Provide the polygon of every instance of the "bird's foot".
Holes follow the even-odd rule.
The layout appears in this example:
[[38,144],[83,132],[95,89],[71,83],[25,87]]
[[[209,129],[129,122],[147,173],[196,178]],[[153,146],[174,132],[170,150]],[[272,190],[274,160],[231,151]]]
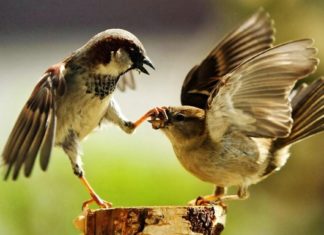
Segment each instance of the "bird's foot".
[[99,207],[104,208],[110,208],[112,207],[112,203],[106,201],[100,198],[95,192],[89,183],[84,176],[81,176],[80,179],[81,181],[87,189],[91,197],[92,198],[86,201],[82,204],[82,208],[83,210],[87,210],[89,205],[92,203],[96,203]]
[[208,195],[203,197],[201,196],[200,196],[195,199],[188,202],[188,205],[193,206],[205,206],[214,205],[218,205],[224,208],[226,208],[227,207],[225,203],[223,201],[221,197],[216,195]]
[[150,110],[140,118],[134,123],[135,128],[139,126],[141,124],[146,120],[149,118],[155,119],[158,118],[165,120],[169,119],[166,113],[166,109],[165,107],[159,108],[161,107],[156,107]]
[[83,212],[84,210],[88,210],[90,204],[95,203],[96,203],[100,208],[107,209],[112,207],[112,203],[106,201],[102,199],[96,194],[90,194],[92,198],[84,202],[83,201],[82,208]]
[[167,125],[169,119],[167,113],[167,109],[166,107],[162,107],[160,108],[155,108],[155,112],[151,113],[149,122],[152,124],[152,128],[154,129],[158,129],[163,128]]

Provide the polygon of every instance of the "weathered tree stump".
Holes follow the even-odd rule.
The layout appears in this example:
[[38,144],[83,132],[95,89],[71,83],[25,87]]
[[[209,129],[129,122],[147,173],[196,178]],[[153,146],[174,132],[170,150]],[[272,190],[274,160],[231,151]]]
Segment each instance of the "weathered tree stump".
[[226,215],[226,211],[223,207],[215,205],[215,206],[172,207],[151,207],[129,208],[122,208],[100,209],[92,211],[88,211],[85,215],[78,217],[75,222],[76,227],[82,231],[86,235],[112,235],[116,234],[121,235],[171,235],[175,234],[180,235],[217,235],[221,233],[225,225]]

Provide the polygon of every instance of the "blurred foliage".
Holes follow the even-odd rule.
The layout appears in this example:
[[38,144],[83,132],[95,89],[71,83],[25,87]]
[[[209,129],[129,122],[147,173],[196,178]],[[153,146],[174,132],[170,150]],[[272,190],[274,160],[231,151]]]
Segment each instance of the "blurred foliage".
[[[210,194],[214,186],[200,181],[185,171],[178,162],[167,139],[160,132],[152,131],[146,123],[132,136],[128,136],[115,128],[111,127],[103,131],[92,134],[82,145],[84,152],[84,161],[87,178],[99,195],[118,206],[182,205],[199,195]],[[324,166],[323,133],[296,145],[292,149],[292,155],[287,164],[282,170],[264,181],[250,188],[251,197],[245,201],[229,202],[227,225],[223,235],[248,234],[283,234],[310,234],[315,235],[324,233]],[[87,192],[72,172],[69,161],[61,150],[55,149],[48,172],[42,173],[37,164],[31,179],[20,178],[17,182],[0,182],[0,234],[16,235],[29,234],[33,235],[48,234],[78,234],[71,222],[81,211],[81,203],[88,198]],[[265,8],[275,21],[277,43],[304,37],[314,38],[319,51],[319,56],[324,62],[324,1],[290,0],[282,1],[260,0],[245,0],[213,1],[209,0],[212,17],[204,29],[179,42],[179,35],[156,36],[154,45],[167,44],[162,42],[175,40],[173,50],[184,53],[183,45],[188,44],[198,52],[191,58],[185,53],[181,58],[198,61],[212,48],[206,42],[206,50],[202,52],[200,38],[218,39],[210,36],[217,32],[219,38],[254,12],[259,7]],[[174,72],[187,65],[178,61],[179,66],[165,54],[165,48],[160,51],[162,60],[155,60],[163,73],[156,81],[168,82],[167,77]],[[19,96],[19,105],[15,99],[10,101],[4,106],[17,115],[18,108],[21,104]],[[13,87],[2,87],[2,94],[9,96]],[[124,110],[137,104],[129,100],[122,105]],[[26,90],[27,82],[23,81],[16,94]],[[312,79],[324,73],[324,69],[321,65]],[[22,55],[18,51],[15,56],[23,64]],[[155,87],[157,96],[165,92]],[[7,138],[1,130],[1,140]],[[170,62],[169,67],[164,66],[166,62]],[[155,102],[149,98],[145,102]],[[214,21],[217,17],[216,28]]]

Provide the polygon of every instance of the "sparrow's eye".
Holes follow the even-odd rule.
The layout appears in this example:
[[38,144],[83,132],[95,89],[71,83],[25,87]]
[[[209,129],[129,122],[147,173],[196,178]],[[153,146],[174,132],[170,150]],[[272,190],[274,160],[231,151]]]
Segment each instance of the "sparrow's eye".
[[185,116],[183,114],[179,113],[177,113],[174,117],[175,120],[178,121],[184,121],[185,120]]

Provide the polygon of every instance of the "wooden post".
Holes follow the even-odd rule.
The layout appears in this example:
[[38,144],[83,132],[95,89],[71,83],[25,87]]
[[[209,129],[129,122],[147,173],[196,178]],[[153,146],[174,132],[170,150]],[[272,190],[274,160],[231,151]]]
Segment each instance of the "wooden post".
[[75,226],[79,229],[86,235],[112,235],[116,234],[121,235],[171,235],[175,234],[180,235],[216,235],[221,234],[222,230],[224,229],[226,217],[226,209],[220,206],[216,205],[214,206],[206,206],[172,207],[151,207],[129,208],[122,208],[100,209],[86,212],[85,215],[79,216],[75,221]]

